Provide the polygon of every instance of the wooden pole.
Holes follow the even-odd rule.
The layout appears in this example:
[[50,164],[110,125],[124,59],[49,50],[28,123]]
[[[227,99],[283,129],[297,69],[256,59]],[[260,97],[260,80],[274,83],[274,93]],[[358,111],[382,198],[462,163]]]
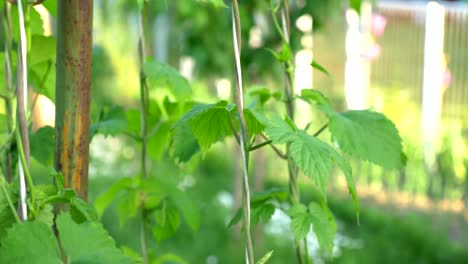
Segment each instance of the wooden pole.
[[56,74],[56,116],[55,121],[56,135],[55,158],[55,169],[63,174],[66,187],[72,187],[77,193],[79,197],[86,200],[88,191],[88,172],[90,131],[90,97],[91,79],[92,43],[93,0],[58,0],[57,5],[57,51]]

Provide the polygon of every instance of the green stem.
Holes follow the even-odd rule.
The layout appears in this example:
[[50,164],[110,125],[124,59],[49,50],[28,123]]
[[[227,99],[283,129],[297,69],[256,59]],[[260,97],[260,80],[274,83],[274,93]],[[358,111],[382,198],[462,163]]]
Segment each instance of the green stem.
[[266,141],[257,145],[250,147],[250,150],[248,151],[253,151],[262,147],[268,145],[272,143],[272,140],[267,140],[269,141]]
[[16,129],[16,139],[18,152],[20,157],[20,161],[23,167],[23,169],[25,176],[27,185],[30,192],[29,192],[31,203],[34,206],[31,209],[32,212],[35,213],[35,197],[34,190],[33,192],[34,186],[33,181],[31,176],[26,158],[26,156],[23,147],[22,138],[19,129]]
[[[293,63],[292,58],[290,60],[284,63],[285,80],[285,87],[284,91],[285,95],[285,101],[288,117],[294,122],[295,111],[294,98],[294,82]],[[291,157],[290,152],[290,144],[288,144],[286,154],[288,162],[289,183],[289,187],[291,198],[291,203],[294,205],[300,202],[300,195],[298,185],[298,169]],[[282,28],[279,24],[273,9],[272,12],[273,20],[277,29],[283,40],[283,44],[289,45],[290,39],[290,32],[289,5],[288,0],[283,0],[281,10]],[[304,263],[302,250],[299,241],[296,240],[295,243],[297,259],[299,264]],[[307,247],[303,250],[307,251]]]
[[237,0],[233,0],[232,4],[233,39],[236,70],[236,83],[237,87],[236,92],[236,101],[240,124],[240,141],[243,175],[243,219],[245,231],[246,257],[246,262],[249,264],[254,264],[254,256],[253,245],[251,237],[250,214],[250,191],[248,174],[249,148],[249,137],[244,115],[244,111],[242,75],[240,59],[241,47],[241,24],[238,4]]
[[315,133],[314,134],[313,136],[316,137],[320,135],[328,126],[328,123],[326,124],[322,127]]
[[[140,102],[141,112],[140,116],[141,122],[141,147],[142,145],[141,154],[141,169],[143,178],[148,178],[148,169],[147,164],[148,156],[147,152],[148,136],[148,124],[149,98],[149,91],[143,67],[146,59],[145,49],[144,24],[144,14],[146,5],[145,3],[141,11],[140,9],[139,20],[139,43],[138,47],[139,49],[140,71]],[[144,263],[147,264],[148,262],[148,249],[146,235],[146,226],[144,208],[142,208],[141,211],[142,219],[142,223],[140,229],[140,235],[141,251]]]
[[4,195],[6,199],[10,209],[17,223],[21,223],[21,221],[17,212],[10,198],[7,190],[5,186],[5,184],[0,184],[2,186],[2,190]]

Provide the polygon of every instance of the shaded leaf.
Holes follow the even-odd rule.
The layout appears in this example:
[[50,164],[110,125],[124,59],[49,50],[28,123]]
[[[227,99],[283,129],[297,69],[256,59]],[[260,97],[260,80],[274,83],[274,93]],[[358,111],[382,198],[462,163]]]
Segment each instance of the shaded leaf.
[[162,209],[158,210],[153,213],[153,216],[157,224],[153,228],[153,233],[156,240],[161,241],[166,239],[172,236],[178,229],[180,225],[180,216],[179,212],[176,208],[166,201]]
[[44,126],[46,127],[42,127],[30,136],[30,147],[31,155],[38,161],[45,166],[49,167],[52,166],[54,156],[55,136],[55,129],[49,126]]
[[44,264],[42,263],[58,264],[62,264],[58,245],[54,235],[50,227],[43,223],[39,222],[26,222],[16,224],[10,229],[8,231],[6,237],[2,237],[0,251],[0,262],[3,263],[28,264]]
[[102,216],[102,215],[104,211],[111,203],[114,199],[119,193],[120,191],[125,190],[129,188],[133,185],[133,179],[129,178],[123,178],[118,181],[112,185],[109,189],[102,194],[95,200],[94,205],[96,209],[98,216]]
[[115,136],[120,134],[126,131],[128,127],[127,115],[125,111],[122,107],[118,106],[114,106],[106,113],[104,115],[100,120],[100,121],[96,123],[91,125],[91,136],[99,133],[105,136]]
[[86,221],[96,221],[98,218],[96,211],[92,206],[85,201],[77,197],[73,197],[70,201],[70,213],[73,219],[76,223],[82,223]]
[[225,107],[218,106],[210,109],[196,116],[190,120],[190,126],[191,126],[193,135],[197,138],[200,147],[203,153],[207,153],[206,152],[212,144],[232,134],[232,130],[229,115],[229,113]]
[[173,130],[172,139],[172,156],[180,162],[186,162],[190,160],[193,155],[199,151],[199,146],[197,140],[192,133],[190,126],[188,123],[182,125],[177,127]]
[[59,233],[60,240],[65,254],[69,257],[69,261],[71,264],[78,263],[97,264],[104,263],[132,263],[131,259],[124,254],[121,250],[116,247],[114,241],[100,223],[90,221],[80,224],[75,223],[69,213],[62,213],[57,218],[56,222]]
[[158,126],[159,126],[154,134],[149,139],[147,143],[148,145],[148,153],[151,158],[155,160],[159,160],[162,156],[164,152],[167,148],[168,142],[169,144],[170,130],[170,126],[167,122],[163,122],[158,124]]

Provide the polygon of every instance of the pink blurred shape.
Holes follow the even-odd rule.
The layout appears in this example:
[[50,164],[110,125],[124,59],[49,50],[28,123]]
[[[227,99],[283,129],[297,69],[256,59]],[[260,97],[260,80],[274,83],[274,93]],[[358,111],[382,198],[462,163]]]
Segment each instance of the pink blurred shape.
[[377,14],[375,15],[373,15],[372,20],[372,28],[371,26],[372,33],[375,37],[379,37],[382,36],[385,30],[387,24],[387,20],[384,16]]
[[381,53],[381,48],[379,44],[375,43],[374,44],[370,46],[367,50],[362,53],[361,56],[362,58],[369,61],[373,61],[379,57]]

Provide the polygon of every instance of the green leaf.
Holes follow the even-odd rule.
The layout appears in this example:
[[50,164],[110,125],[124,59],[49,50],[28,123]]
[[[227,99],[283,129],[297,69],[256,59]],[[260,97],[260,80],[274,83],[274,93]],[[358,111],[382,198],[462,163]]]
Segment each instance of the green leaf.
[[73,197],[70,201],[70,205],[71,207],[70,212],[73,219],[76,223],[82,223],[86,221],[96,221],[98,218],[96,211],[92,206],[85,201],[77,197]]
[[[271,94],[273,93],[270,90],[270,89],[263,87],[255,87],[253,88],[248,90],[248,92],[247,92],[250,96],[258,98],[258,100],[262,105],[266,103],[269,99],[273,97],[277,98],[278,94],[276,93]],[[281,95],[278,96],[281,97]]]
[[186,222],[192,230],[192,231],[196,232],[198,229],[200,225],[200,212],[198,207],[190,198],[185,192],[176,192],[171,194],[171,197],[178,209],[182,214]]
[[132,263],[131,259],[125,255],[122,251],[117,248],[114,241],[100,223],[90,221],[80,224],[74,222],[69,213],[62,213],[57,218],[56,222],[59,233],[60,240],[64,251],[69,258],[69,263],[73,264],[84,263],[90,264],[111,263]]
[[342,150],[358,158],[369,161],[388,169],[397,168],[402,168],[405,164],[405,160],[403,156],[401,138],[397,129],[393,123],[382,114],[367,110],[354,110],[336,114],[331,116],[329,126],[333,142],[336,141]]
[[244,109],[244,116],[248,132],[249,136],[252,137],[256,135],[261,134],[265,128],[265,125],[261,123],[250,109]]
[[261,202],[263,203],[259,203],[252,205],[251,220],[252,226],[254,226],[261,222],[266,223],[270,220],[274,213],[276,208],[273,204],[269,203]]
[[311,218],[312,226],[313,230],[316,235],[319,242],[320,247],[326,251],[330,255],[332,255],[334,238],[336,233],[336,223],[333,216],[327,207],[322,207],[318,204],[313,202],[310,203],[308,208],[309,210],[309,214]]
[[232,135],[232,130],[228,111],[225,106],[221,104],[217,104],[216,106],[209,109],[193,117],[189,122],[192,130],[193,135],[197,138],[200,147],[202,151],[202,153],[206,153],[210,146],[217,141],[222,140],[227,136]]
[[41,4],[51,13],[52,16],[56,17],[57,13],[57,5],[56,1],[45,1]]
[[176,123],[173,127],[173,129],[184,124],[198,116],[214,108],[224,108],[228,105],[228,101],[223,100],[213,104],[198,104],[194,105],[190,111],[188,112],[178,121]]
[[273,250],[269,252],[263,256],[260,260],[255,263],[257,264],[266,264],[268,261],[272,256],[274,251]]
[[141,254],[128,247],[122,246],[121,248],[124,254],[132,259],[132,262],[135,264],[144,264],[144,260],[143,259],[140,255]]
[[[4,237],[5,235],[6,230],[12,226],[16,221],[14,216],[9,206],[8,201],[3,190],[1,189],[0,190],[0,239]],[[4,186],[7,191],[11,191],[11,188],[2,176],[0,176],[0,184],[4,185],[6,186]],[[14,202],[18,200],[17,195],[16,193],[7,193],[8,196],[9,194],[10,201]]]
[[53,232],[46,224],[39,222],[25,222],[16,224],[10,229],[8,231],[6,236],[1,238],[0,257],[0,262],[3,263],[28,264],[44,264],[42,263],[58,264],[62,263],[59,248]]
[[100,121],[96,123],[91,125],[91,136],[99,133],[105,136],[115,136],[120,134],[126,131],[128,127],[127,115],[125,111],[122,107],[118,106],[114,106],[106,113],[104,115],[100,120]]
[[269,138],[276,144],[281,144],[288,143],[294,139],[296,135],[295,135],[297,128],[293,127],[286,121],[278,116],[272,116],[272,117],[266,125],[265,131]]
[[55,184],[57,189],[59,192],[64,190],[65,183],[64,182],[64,177],[61,172],[54,171],[53,173],[52,171],[52,175],[55,180]]
[[[33,8],[31,8],[29,14],[30,35],[44,35],[44,32],[43,21],[39,13]],[[11,13],[12,31],[12,36],[19,36],[19,21],[18,6],[16,5],[12,5]]]
[[184,100],[188,98],[191,94],[191,87],[188,81],[175,69],[166,64],[161,63],[157,61],[150,61],[145,63],[143,67],[144,72],[153,86],[167,86],[174,96],[180,100]]
[[243,216],[243,213],[242,208],[239,208],[236,212],[232,219],[229,222],[227,226],[227,228],[230,228],[235,225],[239,222],[240,222]]
[[354,9],[359,15],[361,11],[361,8],[362,0],[349,0],[350,6],[353,10]]
[[114,198],[118,195],[120,191],[125,190],[129,188],[133,185],[133,179],[129,178],[123,178],[118,181],[111,186],[107,191],[102,194],[95,200],[94,205],[96,209],[98,215],[101,216],[106,208],[110,205]]
[[118,215],[119,222],[122,227],[128,220],[133,218],[137,216],[138,211],[140,204],[138,198],[138,194],[139,194],[138,190],[134,189],[129,189],[125,191],[124,191],[120,197],[116,200]]
[[55,135],[55,129],[49,126],[45,126],[40,129],[30,136],[30,145],[31,155],[38,161],[42,164],[48,167],[52,167],[54,155]]
[[153,234],[157,241],[161,241],[166,239],[172,236],[178,229],[180,225],[180,216],[179,212],[176,208],[166,201],[163,206],[163,208],[154,212],[153,216],[157,224],[153,228]]
[[31,49],[38,52],[31,52],[28,61],[30,67],[45,61],[49,61],[55,62],[56,54],[56,40],[52,37],[48,37],[40,35],[33,35],[31,38]]
[[159,126],[155,133],[149,139],[147,143],[148,145],[148,153],[151,158],[155,160],[159,160],[162,156],[164,152],[167,148],[168,142],[169,144],[170,130],[170,125],[166,122],[161,122],[163,123],[159,123]]
[[49,204],[47,204],[38,212],[35,221],[43,223],[52,228],[54,216],[53,210],[53,206]]
[[330,76],[329,72],[321,65],[314,60],[313,60],[311,64],[312,67],[316,69],[329,76]]
[[312,222],[311,216],[307,213],[307,208],[302,204],[296,204],[288,210],[288,214],[291,218],[291,229],[293,233],[296,240],[301,240],[305,238],[309,232],[310,230],[310,226]]
[[301,95],[300,98],[305,101],[311,104],[314,103],[317,107],[320,110],[329,115],[333,114],[334,112],[330,102],[327,97],[326,97],[320,92],[316,90],[312,89],[305,89],[301,91]]
[[301,131],[292,142],[290,146],[290,155],[298,167],[303,171],[305,175],[312,179],[321,192],[324,198],[326,198],[326,189],[333,165],[335,163],[347,174],[351,175],[351,170],[347,162],[337,151],[327,144],[320,140]]
[[196,0],[199,2],[205,3],[209,3],[216,7],[217,8],[226,8],[228,7],[224,2],[223,0]]
[[127,127],[127,131],[132,134],[139,135],[141,134],[141,122],[140,111],[136,109],[128,109],[126,113]]
[[272,50],[268,49],[271,53],[275,56],[276,60],[283,63],[291,61],[292,57],[292,52],[290,47],[289,44],[285,43],[283,43],[281,51],[278,53],[277,53]]
[[173,263],[185,264],[189,263],[185,261],[185,260],[178,256],[174,254],[169,253],[159,257],[152,262],[152,264],[162,264]]
[[182,125],[177,127],[173,130],[172,139],[172,156],[180,162],[185,162],[189,161],[194,154],[198,152],[200,148],[198,144],[197,140],[192,133],[190,126],[188,123]]
[[43,95],[50,99],[53,103],[55,100],[55,75],[56,77],[55,60],[44,60],[46,61],[41,61],[37,63],[29,68],[29,82],[33,87],[35,92]]

